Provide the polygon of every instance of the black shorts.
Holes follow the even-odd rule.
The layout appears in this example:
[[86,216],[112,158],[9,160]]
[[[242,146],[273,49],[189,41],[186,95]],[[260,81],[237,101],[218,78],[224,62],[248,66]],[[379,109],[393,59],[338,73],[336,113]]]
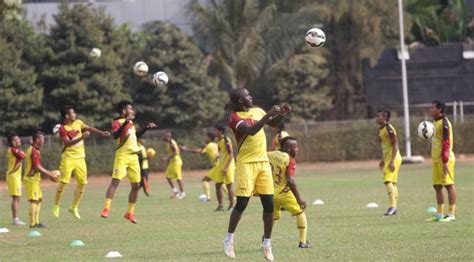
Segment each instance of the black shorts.
[[141,177],[148,177],[149,171],[149,169],[141,169]]

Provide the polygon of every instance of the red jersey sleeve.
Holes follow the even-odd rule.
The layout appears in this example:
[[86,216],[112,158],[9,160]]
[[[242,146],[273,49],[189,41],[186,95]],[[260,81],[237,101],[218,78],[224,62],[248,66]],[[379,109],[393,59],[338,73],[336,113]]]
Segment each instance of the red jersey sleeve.
[[450,127],[446,118],[443,119],[442,134],[442,143],[441,158],[443,162],[443,163],[447,163],[449,161],[450,147],[451,143],[450,138]]
[[387,128],[387,132],[388,134],[392,145],[395,145],[397,142],[397,136],[396,136],[394,131],[390,125],[387,125],[386,128]]
[[60,125],[59,132],[59,136],[62,138],[67,138],[68,136],[67,130],[64,127],[64,125]]
[[234,112],[232,112],[230,116],[229,125],[229,126],[235,133],[237,130],[237,128],[239,124],[244,120]]
[[290,157],[290,159],[287,169],[286,174],[287,176],[294,177],[295,175],[296,166],[296,162],[295,159]]
[[25,158],[25,153],[18,148],[16,148],[12,147],[11,150],[12,154],[18,159],[21,160]]
[[39,150],[33,148],[31,155],[32,165],[32,169],[35,168],[36,168],[41,165],[41,158]]
[[119,120],[115,120],[112,122],[112,126],[111,128],[112,132],[116,132],[121,126],[122,125]]

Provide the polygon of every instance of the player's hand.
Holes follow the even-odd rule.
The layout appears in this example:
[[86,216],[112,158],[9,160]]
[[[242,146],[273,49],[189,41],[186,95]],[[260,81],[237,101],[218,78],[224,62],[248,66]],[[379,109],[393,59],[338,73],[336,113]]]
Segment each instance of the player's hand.
[[228,168],[225,168],[223,171],[223,176],[226,177],[228,173]]
[[384,166],[384,162],[382,159],[379,164],[379,169],[383,171]]
[[52,173],[51,174],[50,179],[54,182],[56,183],[59,182],[59,177],[60,179],[61,174],[59,170],[54,170],[50,172]]
[[157,125],[155,123],[151,122],[146,125],[146,129],[152,129],[157,128]]
[[389,164],[389,168],[390,172],[393,172],[395,170],[395,166],[393,161],[392,160]]
[[275,116],[279,114],[280,114],[281,110],[281,107],[279,105],[276,105],[272,106],[272,107],[268,113],[271,116]]
[[449,170],[448,163],[443,163],[443,178],[444,180],[449,173]]
[[83,138],[87,138],[90,137],[91,133],[89,131],[85,131],[83,134]]
[[307,205],[305,201],[302,199],[298,199],[297,201],[301,208],[302,209],[304,210],[305,209]]
[[289,104],[285,103],[280,106],[281,107],[281,111],[280,113],[281,115],[285,115],[291,112],[291,108]]
[[102,131],[100,134],[101,136],[106,137],[110,137],[111,135],[109,131]]

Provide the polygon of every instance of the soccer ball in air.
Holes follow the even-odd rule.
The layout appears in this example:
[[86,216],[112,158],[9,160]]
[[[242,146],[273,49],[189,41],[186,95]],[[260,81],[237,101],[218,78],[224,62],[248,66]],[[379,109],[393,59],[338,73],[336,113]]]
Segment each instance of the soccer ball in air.
[[305,38],[306,43],[310,46],[313,47],[318,47],[318,48],[324,45],[326,40],[326,38],[325,34],[321,29],[317,28],[311,28],[311,29],[307,31]]
[[141,77],[145,76],[148,72],[148,66],[145,62],[141,61],[139,61],[134,65],[133,70],[135,74],[136,75],[140,77]]
[[149,148],[146,150],[147,158],[153,158],[156,154],[156,152],[153,148]]
[[57,124],[53,127],[53,131],[52,129],[54,135],[58,135],[59,134],[59,130],[61,126],[61,124]]
[[199,200],[202,202],[207,202],[208,200],[207,196],[205,194],[201,194],[199,197]]
[[154,85],[162,88],[167,86],[169,80],[168,76],[165,72],[159,71],[153,75],[153,80],[152,80]]
[[431,122],[427,121],[424,121],[420,123],[418,127],[418,134],[422,139],[427,140],[431,138],[434,134],[435,130],[434,126]]
[[90,56],[93,58],[97,58],[101,56],[101,50],[97,48],[92,48],[90,52]]

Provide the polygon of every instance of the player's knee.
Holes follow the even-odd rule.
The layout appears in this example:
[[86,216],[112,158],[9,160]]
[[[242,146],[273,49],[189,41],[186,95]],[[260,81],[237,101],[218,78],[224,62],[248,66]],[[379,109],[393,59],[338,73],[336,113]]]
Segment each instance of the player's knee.
[[140,183],[131,183],[132,190],[137,190],[138,191],[140,187]]
[[273,213],[274,211],[273,195],[261,195],[260,197],[263,208],[263,212],[266,213]]
[[249,201],[250,197],[237,197],[237,202],[234,208],[234,210],[238,212],[243,213],[247,206]]

